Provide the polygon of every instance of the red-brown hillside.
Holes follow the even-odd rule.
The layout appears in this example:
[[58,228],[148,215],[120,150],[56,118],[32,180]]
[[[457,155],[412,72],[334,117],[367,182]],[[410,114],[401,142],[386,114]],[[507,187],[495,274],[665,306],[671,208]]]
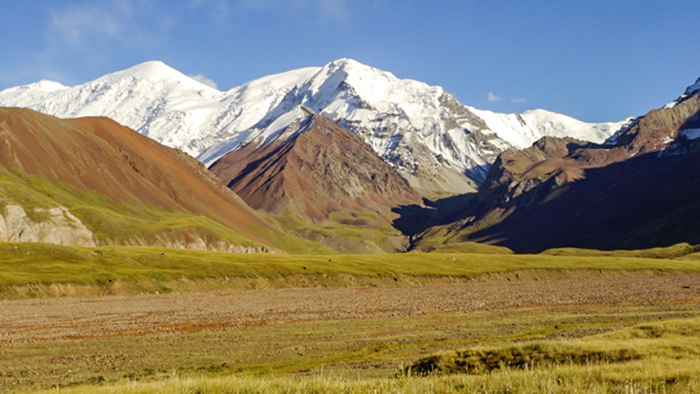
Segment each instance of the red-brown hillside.
[[279,234],[224,186],[196,160],[181,152],[161,145],[107,118],[98,117],[64,120],[25,109],[13,108],[0,108],[0,165],[10,170],[61,181],[81,190],[93,190],[119,203],[145,205],[164,210],[190,212],[213,219],[251,239],[274,247]]
[[274,214],[290,212],[315,221],[327,219],[332,212],[343,210],[359,210],[390,213],[383,218],[388,222],[392,206],[421,203],[421,198],[397,172],[383,160],[358,136],[329,119],[319,115],[311,116],[289,126],[282,134],[297,133],[285,139],[279,139],[259,146],[254,142],[237,151],[230,152],[209,168],[213,172],[252,207]]

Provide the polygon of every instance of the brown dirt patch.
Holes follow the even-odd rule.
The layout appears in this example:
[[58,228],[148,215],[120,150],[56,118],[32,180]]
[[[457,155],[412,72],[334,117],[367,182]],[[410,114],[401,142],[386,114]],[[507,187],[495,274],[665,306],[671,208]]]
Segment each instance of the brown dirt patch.
[[503,280],[449,282],[374,287],[370,286],[331,288],[294,288],[247,290],[235,289],[167,294],[119,296],[52,298],[32,300],[8,300],[0,302],[0,346],[71,339],[142,335],[161,333],[188,333],[202,331],[219,331],[252,326],[298,322],[371,319],[446,313],[465,313],[476,311],[567,305],[656,304],[690,302],[700,297],[700,274],[653,275],[639,273],[623,276],[601,277],[523,278],[514,275]]

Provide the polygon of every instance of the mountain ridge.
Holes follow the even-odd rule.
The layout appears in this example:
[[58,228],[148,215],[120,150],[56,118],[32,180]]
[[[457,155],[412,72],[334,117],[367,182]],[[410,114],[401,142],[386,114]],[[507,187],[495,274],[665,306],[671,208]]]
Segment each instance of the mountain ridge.
[[691,197],[698,193],[700,174],[692,163],[697,161],[700,149],[700,91],[692,85],[678,99],[635,120],[600,145],[567,138],[543,137],[529,148],[522,150],[505,150],[496,160],[478,194],[468,199],[469,205],[461,205],[460,220],[425,231],[421,236],[431,245],[440,240],[451,242],[473,241],[500,244],[520,253],[536,253],[548,248],[563,247],[577,247],[597,249],[633,249],[668,246],[680,242],[700,243],[700,228],[695,224],[700,208]]
[[[392,74],[349,59],[340,59],[319,67],[309,67],[263,77],[222,92],[202,84],[160,62],[147,62],[71,88],[46,81],[0,91],[0,104],[27,107],[59,117],[95,115],[110,117],[166,145],[178,148],[209,164],[225,154],[261,136],[271,124],[300,104],[330,118],[359,135],[386,161],[392,165],[415,187],[429,192],[451,194],[473,190],[483,181],[489,166],[501,150],[533,141],[541,134],[560,133],[572,119],[559,114],[545,113],[517,114],[497,114],[463,105],[441,87],[407,79],[399,79]],[[621,123],[591,124],[580,123],[581,133],[595,140],[615,132]]]
[[[302,106],[298,112],[300,116],[285,129],[265,143],[251,142],[239,149],[228,153],[214,163],[209,169],[252,207],[281,219],[283,223],[291,224],[288,229],[297,235],[321,242],[345,252],[399,251],[406,242],[398,231],[389,225],[396,215],[391,211],[396,206],[422,203],[422,197],[411,188],[407,180],[402,177],[358,136],[329,119]],[[364,234],[354,241],[353,233]]]

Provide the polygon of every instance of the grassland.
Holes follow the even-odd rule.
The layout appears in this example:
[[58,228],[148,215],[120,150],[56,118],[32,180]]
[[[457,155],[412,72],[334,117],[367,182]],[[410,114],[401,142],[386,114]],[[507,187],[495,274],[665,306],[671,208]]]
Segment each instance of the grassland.
[[[438,253],[422,254],[418,253],[373,255],[300,255],[236,254],[205,251],[142,247],[110,246],[91,248],[24,243],[0,243],[0,294],[8,294],[7,289],[16,286],[68,283],[76,285],[101,286],[115,280],[129,281],[150,280],[157,284],[180,279],[222,278],[275,279],[294,277],[320,277],[345,278],[336,282],[337,286],[345,285],[347,277],[365,279],[393,281],[399,277],[425,278],[446,277],[467,279],[507,272],[545,270],[552,272],[559,271],[567,275],[577,275],[576,271],[601,270],[613,272],[635,271],[672,272],[700,272],[700,254],[694,253],[695,249],[682,245],[653,252],[655,256],[674,255],[675,259],[639,257],[628,257],[626,253],[590,257],[584,252],[561,255],[526,255],[498,254],[502,249],[494,248],[491,254],[474,254],[464,253],[450,254]],[[153,292],[160,286],[153,286]]]
[[[700,390],[700,299],[695,297],[700,263],[700,253],[689,245],[635,252],[601,252],[571,249],[551,251],[541,255],[514,255],[507,250],[486,247],[484,253],[413,253],[393,255],[252,255],[156,248],[114,246],[89,248],[36,244],[0,243],[0,306],[21,316],[37,308],[52,310],[45,322],[23,318],[17,322],[0,322],[6,335],[0,338],[0,390],[79,393],[245,393],[484,392],[493,393],[582,392],[695,392]],[[450,297],[458,300],[470,294],[461,285],[484,283],[483,289],[508,288],[517,304],[508,299],[476,303],[475,311],[449,307],[432,309],[418,296],[413,306],[364,302],[382,313],[344,314],[344,307],[322,319],[292,301],[287,316],[264,291],[283,299],[302,290],[281,287],[311,287],[305,291],[339,292],[340,299],[370,294],[370,288],[386,297],[432,290],[434,303]],[[679,278],[669,295],[632,301],[613,295],[590,304],[585,301],[558,304],[556,298],[537,305],[526,298],[551,283],[606,282],[622,285],[644,277]],[[195,301],[212,308],[211,316],[168,322],[167,314]],[[127,311],[129,303],[159,305],[169,300],[180,300],[171,307],[137,310],[130,314],[99,309],[100,304],[111,299]],[[260,317],[238,325],[235,309],[215,306],[237,302],[259,309]],[[92,293],[49,291],[71,287],[93,289]],[[631,300],[652,288],[643,286],[630,290]],[[107,322],[103,329],[90,330],[92,318]],[[253,301],[243,289],[270,287],[250,293],[266,301]],[[71,311],[72,305],[97,305],[80,313]],[[65,322],[56,320],[61,308],[68,308]],[[116,282],[129,291],[115,291]],[[115,324],[126,325],[123,330],[112,329]],[[571,291],[585,291],[586,285]]]
[[331,213],[328,218],[321,223],[312,222],[292,213],[287,212],[276,217],[277,221],[290,233],[305,239],[311,240],[325,244],[342,253],[390,253],[403,251],[407,248],[408,244],[402,234],[389,223],[384,217],[390,217],[391,213],[386,211],[385,216],[373,211],[344,210]]
[[[437,392],[528,393],[551,392],[695,392],[700,386],[700,363],[698,359],[700,320],[696,317],[677,318],[700,315],[700,305],[683,306],[579,308],[566,307],[417,317],[408,319],[382,319],[365,321],[288,324],[222,332],[74,341],[13,347],[6,354],[6,360],[22,358],[37,375],[32,377],[40,388],[42,378],[61,383],[59,393],[251,393],[290,393]],[[533,355],[533,350],[546,349],[550,356],[595,354],[600,357],[585,359],[552,357],[552,362],[508,366],[502,357],[498,368],[474,370],[467,373],[439,368],[425,377],[406,368],[437,359],[436,366],[452,365],[467,353],[475,354],[485,349],[503,356],[518,348],[524,356]],[[581,339],[571,337],[582,327],[595,334]],[[134,359],[125,366],[114,361],[131,355]],[[115,372],[98,364],[109,362],[118,367]],[[61,363],[61,354],[71,355],[68,363]],[[445,352],[440,349],[477,349]],[[57,392],[55,387],[45,392]],[[484,365],[493,360],[484,359]]]

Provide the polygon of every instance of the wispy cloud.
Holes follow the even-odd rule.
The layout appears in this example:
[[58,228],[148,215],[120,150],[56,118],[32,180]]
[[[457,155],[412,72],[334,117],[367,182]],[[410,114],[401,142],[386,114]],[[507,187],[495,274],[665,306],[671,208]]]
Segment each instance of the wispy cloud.
[[[289,10],[301,12],[315,11],[317,16],[321,22],[347,22],[351,20],[353,14],[347,0],[238,0],[238,5],[244,9],[256,9],[270,11],[289,11]],[[196,1],[207,1],[205,0],[193,0]]]
[[85,47],[89,41],[101,38],[112,40],[120,38],[125,30],[126,20],[130,15],[130,9],[125,2],[120,2],[121,6],[108,9],[89,3],[65,9],[51,9],[50,14],[49,36],[53,40],[70,45],[75,48]]
[[319,13],[321,17],[325,20],[338,21],[348,21],[352,16],[351,12],[348,7],[345,0],[317,0],[319,9]]
[[488,92],[487,98],[489,102],[494,102],[501,101],[502,99],[502,97],[498,96],[494,93],[492,92]]
[[200,74],[193,75],[189,75],[189,77],[203,84],[218,90],[218,87],[216,83],[211,79],[200,73]]
[[57,2],[47,10],[49,16],[45,31],[46,39],[46,46],[35,53],[35,57],[43,64],[73,63],[79,61],[85,64],[108,64],[118,58],[141,53],[148,53],[162,43],[167,34],[174,26],[171,12],[167,10],[157,10],[152,0],[122,0],[104,1],[94,0],[90,1],[63,3]]

